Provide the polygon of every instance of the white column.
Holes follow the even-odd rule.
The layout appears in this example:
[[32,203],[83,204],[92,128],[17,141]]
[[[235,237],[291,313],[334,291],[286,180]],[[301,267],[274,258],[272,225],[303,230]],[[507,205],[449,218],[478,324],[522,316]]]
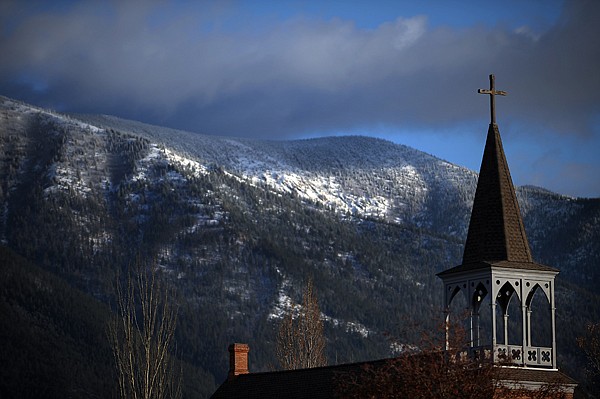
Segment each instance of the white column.
[[497,329],[496,311],[496,307],[495,298],[492,297],[491,300],[492,325],[492,351],[495,352],[496,348],[497,340],[496,327]]
[[508,309],[507,309],[503,316],[504,326],[504,345],[508,345],[509,341],[508,340],[508,318],[509,316],[507,312]]
[[556,337],[556,331],[555,308],[554,287],[552,283],[553,282],[549,282],[550,286],[549,288],[550,293],[551,311],[552,344],[552,365],[555,370],[557,366]]
[[528,335],[529,337],[529,325],[527,315],[527,307],[524,302],[521,303],[522,317],[522,344],[521,342],[523,363],[525,363],[525,358],[524,356],[526,352],[527,340]]
[[472,308],[468,308],[470,317],[469,316],[470,322],[470,341],[469,345],[470,347],[474,347],[475,332],[474,331],[475,326],[474,319],[474,311]]
[[445,350],[448,351],[449,349],[449,309],[447,306],[444,311],[445,317]]
[[474,346],[478,347],[481,345],[480,340],[480,323],[479,316],[480,316],[478,311],[474,312],[474,324],[475,332],[474,330],[475,338]]
[[527,340],[526,345],[528,346],[532,346],[531,337],[531,314],[532,312],[529,306],[527,309]]

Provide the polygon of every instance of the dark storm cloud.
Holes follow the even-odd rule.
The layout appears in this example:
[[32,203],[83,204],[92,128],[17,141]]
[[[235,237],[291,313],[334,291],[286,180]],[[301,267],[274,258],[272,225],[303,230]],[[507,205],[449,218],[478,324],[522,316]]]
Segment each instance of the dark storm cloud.
[[[568,2],[558,25],[537,37],[525,28],[513,32],[501,26],[472,26],[460,30],[441,27],[429,28],[425,16],[399,17],[370,30],[357,28],[351,20],[292,19],[260,27],[246,26],[242,20],[236,28],[219,27],[235,11],[203,5],[169,11],[164,3],[127,2],[79,3],[67,9],[25,13],[0,34],[0,91],[4,94],[73,111],[110,113],[212,134],[281,136],[317,132],[353,130],[383,125],[409,128],[450,126],[487,115],[487,100],[474,94],[477,88],[486,86],[489,72],[497,73],[498,88],[510,92],[510,98],[499,103],[499,116],[510,114],[512,118],[563,133],[589,134],[599,107],[600,74],[595,71],[600,61],[599,2]],[[3,5],[4,24],[19,3]]]

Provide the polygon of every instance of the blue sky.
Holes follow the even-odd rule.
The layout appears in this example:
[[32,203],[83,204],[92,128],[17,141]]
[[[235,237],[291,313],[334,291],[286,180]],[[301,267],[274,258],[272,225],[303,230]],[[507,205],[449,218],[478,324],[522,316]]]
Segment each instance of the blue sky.
[[377,136],[408,145],[478,171],[489,120],[489,99],[475,91],[488,86],[488,74],[495,73],[497,88],[510,94],[497,100],[497,118],[515,184],[534,184],[566,195],[600,197],[600,73],[600,1],[426,1],[53,1],[25,1],[3,0],[0,6],[0,94],[66,112],[104,113],[207,134],[284,139],[353,134]]

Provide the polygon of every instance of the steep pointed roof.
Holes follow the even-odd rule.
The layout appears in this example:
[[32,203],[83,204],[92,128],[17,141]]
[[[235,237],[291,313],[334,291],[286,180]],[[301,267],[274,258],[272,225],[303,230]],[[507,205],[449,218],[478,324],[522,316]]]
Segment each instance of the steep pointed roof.
[[478,269],[493,266],[506,268],[551,271],[557,271],[557,269],[535,263],[533,261],[509,169],[503,148],[498,126],[493,122],[489,127],[474,200],[462,264],[438,274],[442,276],[452,273]]
[[479,176],[463,258],[463,264],[481,261],[488,261],[505,260],[519,262],[533,262],[510,173],[503,148],[497,124],[490,124],[489,128]]

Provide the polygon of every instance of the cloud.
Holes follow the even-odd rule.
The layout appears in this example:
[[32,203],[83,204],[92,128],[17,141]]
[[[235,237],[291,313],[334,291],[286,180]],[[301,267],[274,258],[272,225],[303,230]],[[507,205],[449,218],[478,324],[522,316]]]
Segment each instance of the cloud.
[[568,134],[591,135],[593,117],[598,114],[600,81],[596,70],[600,60],[600,27],[595,20],[600,8],[598,2],[568,2],[559,23],[550,30],[533,36],[525,26],[513,31],[501,26],[474,26],[458,29],[428,26],[426,16],[397,17],[372,29],[359,29],[353,21],[337,19],[294,18],[270,21],[263,26],[246,21],[234,4],[217,7],[208,3],[180,5],[174,9],[161,2],[80,2],[60,10],[30,11],[0,35],[0,52],[6,55],[0,65],[0,92],[40,103],[57,104],[69,111],[110,113],[207,133],[283,137],[318,132],[353,130],[383,125],[402,128],[455,126],[463,121],[487,118],[487,100],[473,93],[487,84],[487,73],[496,72],[498,87],[509,92],[509,97],[498,101],[500,121],[508,115],[536,127],[541,135],[547,129]]

